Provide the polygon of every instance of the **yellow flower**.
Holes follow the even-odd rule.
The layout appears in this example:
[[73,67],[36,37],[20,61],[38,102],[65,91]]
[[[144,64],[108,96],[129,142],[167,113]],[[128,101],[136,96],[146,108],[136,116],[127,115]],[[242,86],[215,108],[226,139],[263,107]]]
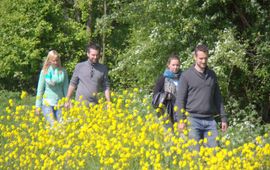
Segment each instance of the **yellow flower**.
[[204,138],[203,141],[204,144],[207,144],[208,140],[207,138]]
[[233,152],[231,151],[230,152],[229,150],[228,155],[230,158],[233,154]]
[[114,91],[113,93],[112,91],[110,95],[112,96],[110,97],[112,97],[116,96],[115,95]]
[[85,163],[83,159],[82,161],[78,161],[80,162],[78,163],[80,167],[84,167]]
[[79,95],[79,100],[80,102],[83,98],[82,94],[80,97]]
[[204,140],[200,139],[199,142],[200,146],[202,144]]
[[268,138],[269,137],[268,133],[265,133],[264,136],[264,138]]
[[129,92],[126,90],[125,90],[123,91],[123,95],[125,95]]
[[230,145],[230,141],[228,139],[225,143],[226,146],[229,146]]
[[212,132],[210,131],[206,134],[208,134],[208,136],[212,136]]
[[138,92],[140,90],[138,88],[134,88],[133,91],[134,92]]
[[173,165],[176,165],[177,164],[177,160],[173,160]]
[[157,113],[160,113],[161,111],[160,107],[159,109],[158,107],[156,110]]
[[178,111],[178,107],[176,106],[174,106],[174,112],[177,112]]
[[187,163],[184,159],[183,161],[179,161],[179,165],[180,169],[185,167],[187,164]]
[[183,134],[186,135],[188,135],[188,130],[184,129],[186,130],[183,130]]
[[11,113],[11,111],[9,107],[6,107],[6,111],[7,113]]
[[26,95],[28,95],[26,91],[22,91],[20,98],[23,99],[26,97],[28,96]]
[[47,98],[47,95],[45,94],[43,94],[43,98]]
[[14,104],[12,99],[9,99],[9,104],[12,108]]
[[259,137],[255,137],[257,138],[255,139],[258,144],[262,144],[262,137],[261,136],[257,136]]
[[147,104],[147,99],[145,97],[143,100],[143,104]]
[[164,106],[163,103],[159,103],[159,106],[157,107],[162,108]]
[[50,105],[48,101],[46,100],[44,100],[44,104],[45,106],[49,106]]

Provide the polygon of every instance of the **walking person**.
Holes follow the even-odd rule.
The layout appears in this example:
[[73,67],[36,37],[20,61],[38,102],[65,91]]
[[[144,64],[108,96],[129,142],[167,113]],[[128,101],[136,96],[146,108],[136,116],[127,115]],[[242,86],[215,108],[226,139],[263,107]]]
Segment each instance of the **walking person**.
[[98,102],[97,96],[96,96],[100,88],[102,88],[105,94],[105,99],[106,97],[107,102],[110,102],[110,92],[109,88],[108,69],[105,65],[99,63],[100,55],[100,46],[94,43],[92,43],[87,46],[87,55],[88,59],[85,61],[77,64],[73,73],[69,86],[68,91],[66,96],[68,101],[66,104],[67,108],[70,104],[70,100],[72,95],[76,88],[76,100],[81,102],[87,105],[87,107],[90,103],[95,104]]
[[[208,56],[209,54],[207,45],[198,45],[195,49],[195,64],[192,66],[182,74],[177,89],[176,104],[177,108],[178,122],[179,120],[178,128],[180,132],[183,131],[186,126],[183,120],[188,119],[190,126],[189,138],[197,141],[196,150],[199,150],[200,147],[198,143],[201,140],[207,138],[207,147],[216,147],[217,145],[216,137],[218,137],[217,124],[214,118],[215,114],[219,114],[221,118],[221,128],[223,132],[226,131],[228,126],[227,121],[227,116],[224,110],[224,106],[216,75],[214,71],[207,66]],[[186,116],[185,112],[190,113]]]
[[[158,93],[164,94],[164,98],[163,103],[159,106],[163,105],[165,109],[159,111],[162,113],[158,113],[158,117],[162,115],[164,115],[164,119],[165,123],[168,119],[169,121],[170,122],[165,124],[165,127],[170,128],[173,130],[173,125],[175,122],[174,110],[173,112],[175,102],[176,90],[181,73],[180,66],[180,60],[178,56],[173,54],[169,58],[167,62],[167,67],[162,75],[158,79],[154,89],[154,93],[153,96],[158,95]],[[166,112],[167,114],[164,113]]]
[[37,90],[36,101],[36,114],[40,114],[41,109],[46,119],[51,125],[52,126],[55,120],[56,121],[60,121],[61,119],[61,110],[62,109],[57,106],[59,100],[64,97],[66,96],[68,87],[68,76],[66,71],[64,67],[62,67],[60,57],[56,50],[50,50],[45,61],[42,69],[40,73]]

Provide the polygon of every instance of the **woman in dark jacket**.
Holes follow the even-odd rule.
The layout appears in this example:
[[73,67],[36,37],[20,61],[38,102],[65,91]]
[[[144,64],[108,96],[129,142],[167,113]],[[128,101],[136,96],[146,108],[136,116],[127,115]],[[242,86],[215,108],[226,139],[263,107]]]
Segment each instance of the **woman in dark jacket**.
[[[158,113],[158,116],[162,116],[160,115],[165,113],[163,112],[167,112],[167,114],[163,117],[165,117],[165,121],[169,119],[170,121],[171,122],[167,125],[172,128],[175,121],[174,116],[174,108],[176,92],[176,87],[178,86],[178,82],[180,78],[181,73],[180,66],[180,60],[178,56],[177,55],[173,55],[171,56],[170,56],[167,63],[167,67],[163,74],[164,75],[161,75],[156,84],[154,90],[154,96],[160,92],[162,92],[163,93],[165,97],[164,98],[163,107],[167,109],[166,110],[164,109],[162,114]],[[162,108],[161,111],[162,113]]]

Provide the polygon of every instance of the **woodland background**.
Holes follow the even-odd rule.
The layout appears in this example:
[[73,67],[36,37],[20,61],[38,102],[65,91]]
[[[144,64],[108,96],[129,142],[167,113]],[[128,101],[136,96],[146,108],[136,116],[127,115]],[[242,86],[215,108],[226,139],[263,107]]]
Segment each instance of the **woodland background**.
[[17,1],[11,0],[0,0],[0,90],[17,91],[26,90],[34,95],[36,88],[39,74],[43,61],[49,50],[54,49],[60,53],[63,64],[67,69],[70,77],[76,64],[86,59],[85,47],[87,43],[93,41],[99,43],[102,47],[102,63],[107,64],[110,70],[109,76],[114,90],[130,89],[137,86],[150,94],[158,76],[164,71],[168,56],[172,53],[177,53],[181,58],[183,71],[193,63],[192,52],[197,44],[204,43],[208,45],[210,50],[209,66],[215,70],[217,74],[226,106],[226,111],[240,119],[251,117],[261,123],[270,122],[270,8],[270,1],[266,0],[166,0],[21,0]]

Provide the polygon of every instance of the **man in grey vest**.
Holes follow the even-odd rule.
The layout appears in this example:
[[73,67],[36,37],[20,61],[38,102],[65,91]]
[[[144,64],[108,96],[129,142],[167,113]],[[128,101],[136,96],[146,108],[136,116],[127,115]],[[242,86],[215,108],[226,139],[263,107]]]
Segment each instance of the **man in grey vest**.
[[221,118],[221,127],[222,131],[226,131],[228,126],[227,123],[227,116],[224,110],[224,106],[221,95],[217,79],[215,72],[207,67],[208,55],[208,47],[204,45],[198,45],[195,50],[195,64],[183,73],[180,79],[177,89],[176,103],[177,109],[176,116],[179,122],[178,126],[179,132],[183,131],[186,125],[185,120],[186,118],[190,123],[190,127],[189,138],[197,141],[197,145],[195,147],[196,150],[199,150],[199,140],[207,139],[206,147],[216,147],[217,145],[216,137],[218,137],[217,124],[214,118],[215,114],[219,114]]
[[[75,89],[77,88],[76,93],[76,100],[82,102],[84,102],[87,106],[90,103],[97,104],[98,100],[96,95],[101,87],[105,93],[105,95],[107,102],[110,102],[110,92],[109,88],[108,71],[107,67],[104,65],[99,63],[100,53],[100,49],[99,45],[92,43],[87,46],[87,52],[88,60],[77,64],[73,73],[68,90],[67,95],[66,97],[69,101]],[[65,105],[68,106],[70,102],[69,102]]]

